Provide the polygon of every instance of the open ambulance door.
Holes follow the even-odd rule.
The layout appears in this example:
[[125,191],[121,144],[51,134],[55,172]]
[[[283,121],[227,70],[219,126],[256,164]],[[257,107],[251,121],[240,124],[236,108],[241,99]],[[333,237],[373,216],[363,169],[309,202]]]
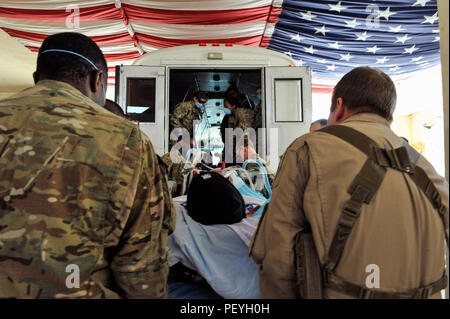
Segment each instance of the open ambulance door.
[[135,66],[125,66],[116,66],[116,95],[115,100],[132,120],[137,123],[140,128],[150,139],[157,154],[162,156],[165,152],[166,146],[166,136],[165,131],[166,127],[165,114],[165,67]]
[[266,150],[267,154],[266,158],[274,169],[277,169],[280,158],[284,153],[288,146],[298,137],[304,134],[308,133],[312,118],[312,92],[311,71],[309,67],[265,67],[265,99],[266,103],[265,112],[265,116],[267,149]]

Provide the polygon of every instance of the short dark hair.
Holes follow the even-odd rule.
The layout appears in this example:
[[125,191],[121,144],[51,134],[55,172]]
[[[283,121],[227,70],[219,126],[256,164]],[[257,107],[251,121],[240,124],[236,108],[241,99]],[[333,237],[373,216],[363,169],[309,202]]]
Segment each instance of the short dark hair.
[[36,73],[38,78],[42,75],[54,80],[69,79],[75,83],[79,83],[81,79],[86,78],[89,73],[95,70],[93,66],[84,59],[74,54],[63,52],[48,52],[41,54],[43,52],[50,49],[55,49],[71,51],[81,55],[88,59],[100,70],[104,71],[104,83],[107,83],[108,70],[106,61],[102,52],[95,42],[83,34],[71,32],[65,32],[48,36],[41,45],[38,56]]
[[227,94],[232,91],[239,92],[239,90],[235,83],[231,83],[229,87],[228,87],[226,92]]
[[119,116],[126,118],[125,114],[122,108],[115,102],[109,99],[106,99],[105,103],[104,108],[113,113]]
[[224,105],[226,101],[227,102],[232,106],[238,107],[239,102],[238,99],[237,99],[233,97],[226,97],[224,100]]
[[385,118],[389,121],[392,121],[392,116],[395,109],[397,96],[396,92],[395,85],[389,76],[379,69],[367,67],[357,67],[343,76],[334,89],[332,97],[332,103],[331,112],[336,108],[336,102],[339,97],[343,99],[343,104],[350,110],[356,110],[359,112],[366,112],[375,113]]
[[326,126],[328,123],[329,122],[325,119],[321,119],[317,120],[311,123],[311,125],[318,123],[322,126]]
[[226,96],[230,97],[234,97],[240,98],[241,94],[238,88],[233,82],[228,88],[226,91]]
[[193,96],[197,98],[198,100],[202,99],[206,99],[206,93],[203,91],[198,91],[196,92],[195,92]]

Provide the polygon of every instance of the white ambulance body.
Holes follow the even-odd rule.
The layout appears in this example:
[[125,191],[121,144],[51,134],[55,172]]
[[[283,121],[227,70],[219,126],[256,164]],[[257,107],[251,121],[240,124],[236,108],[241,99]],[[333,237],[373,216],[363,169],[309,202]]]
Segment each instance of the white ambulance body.
[[[161,155],[169,151],[169,120],[174,108],[179,102],[191,100],[194,92],[200,90],[207,92],[208,100],[204,107],[203,120],[195,129],[195,142],[211,149],[224,147],[220,136],[220,124],[224,115],[223,102],[227,88],[232,84],[236,85],[245,99],[255,106],[260,105],[263,132],[258,143],[258,151],[262,157],[268,159],[275,169],[278,165],[278,159],[294,139],[308,132],[312,115],[311,70],[307,67],[297,67],[295,61],[286,55],[264,48],[225,44],[202,44],[196,45],[177,46],[148,53],[137,59],[131,66],[116,66],[116,101],[150,138],[157,153]],[[256,90],[259,86],[262,90],[262,97],[260,103],[257,97]]]

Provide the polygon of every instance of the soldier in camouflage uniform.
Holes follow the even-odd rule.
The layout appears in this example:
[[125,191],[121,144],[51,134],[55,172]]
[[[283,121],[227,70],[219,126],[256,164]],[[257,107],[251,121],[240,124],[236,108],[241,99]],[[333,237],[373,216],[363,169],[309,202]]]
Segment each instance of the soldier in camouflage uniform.
[[[183,128],[188,131],[190,140],[194,139],[194,121],[200,121],[202,118],[204,105],[207,101],[205,92],[199,91],[194,93],[193,100],[179,103],[175,108],[171,116],[170,121],[170,130],[178,128]],[[170,140],[170,146],[172,147],[177,141]]]
[[[186,164],[186,160],[181,154],[178,150],[172,149],[171,151],[163,155],[161,158],[167,168],[167,175],[169,181],[174,181],[175,185],[171,192],[172,196],[176,197],[182,195],[181,192],[184,181],[183,171]],[[172,160],[172,157],[175,157],[175,161]]]
[[174,211],[167,187],[166,174],[148,138],[131,122],[121,118],[104,109],[107,72],[106,62],[98,46],[86,36],[74,33],[63,33],[49,36],[40,48],[35,79],[36,85],[0,102],[0,298],[167,298],[168,255],[167,236],[174,228]]
[[[223,160],[227,160],[225,154],[229,150],[234,151],[233,158],[234,160],[236,156],[235,151],[235,147],[237,147],[236,141],[227,141],[226,134],[226,129],[235,129],[239,128],[245,131],[246,129],[253,128],[254,111],[248,108],[238,107],[239,102],[236,98],[232,97],[227,97],[224,101],[225,111],[225,115],[223,119],[221,124],[220,129],[222,140],[225,145],[223,156]],[[226,144],[228,142],[228,143],[232,142],[233,144],[231,146]]]
[[106,99],[105,103],[104,108],[113,113],[121,117],[131,120],[127,114],[125,114],[123,110],[120,106],[120,105],[113,101],[109,99]]
[[259,103],[255,105],[255,112],[253,125],[255,128],[255,129],[263,127],[262,126],[262,91],[260,86],[256,91]]
[[238,100],[232,97],[229,97],[224,100],[225,112],[225,116],[222,122],[221,127],[222,139],[225,140],[225,129],[228,128],[237,129],[235,128],[240,128],[244,131],[249,128],[253,128],[254,112],[252,109],[248,108],[238,107]]

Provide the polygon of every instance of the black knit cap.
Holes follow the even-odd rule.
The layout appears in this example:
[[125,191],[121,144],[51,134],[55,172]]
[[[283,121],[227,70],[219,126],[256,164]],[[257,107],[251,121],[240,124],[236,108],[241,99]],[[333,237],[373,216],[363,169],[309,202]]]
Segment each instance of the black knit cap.
[[243,198],[234,185],[221,175],[213,172],[195,175],[187,191],[187,208],[189,216],[197,222],[205,225],[224,224],[232,224],[240,222],[245,216],[245,204]]

